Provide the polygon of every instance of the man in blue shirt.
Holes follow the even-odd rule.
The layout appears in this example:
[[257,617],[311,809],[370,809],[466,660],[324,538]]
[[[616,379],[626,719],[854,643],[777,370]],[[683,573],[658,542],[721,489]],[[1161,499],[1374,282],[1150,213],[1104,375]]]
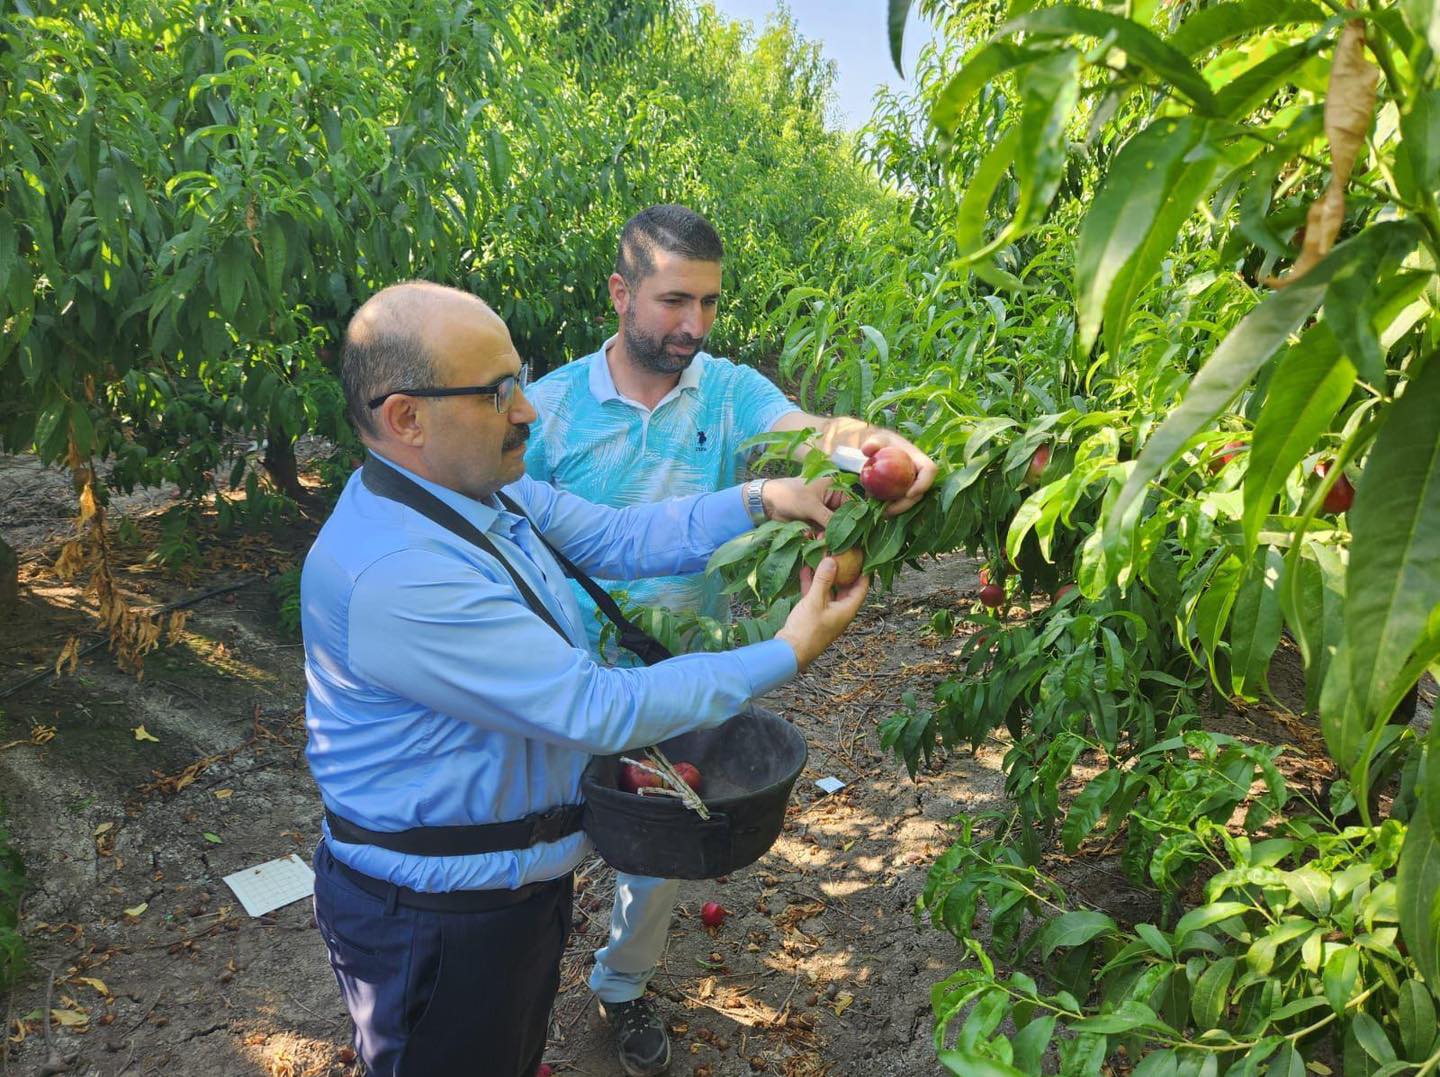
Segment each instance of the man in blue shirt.
[[[894,515],[911,507],[933,483],[938,469],[932,460],[900,435],[855,418],[818,416],[802,411],[756,370],[706,353],[702,347],[715,318],[721,288],[723,244],[708,221],[684,206],[660,205],[641,211],[624,226],[609,288],[620,331],[590,355],[564,365],[537,382],[530,394],[541,418],[526,457],[527,473],[589,500],[619,507],[718,490],[737,482],[749,456],[740,447],[747,439],[770,431],[815,430],[813,443],[828,453],[843,445],[871,453],[888,444],[909,453],[918,472],[910,489],[886,511]],[[666,1070],[670,1052],[665,1027],[644,994],[664,946],[679,883],[619,874],[609,941],[597,954],[590,984],[615,1032],[621,1065],[633,1077],[648,1077]],[[633,602],[698,613],[717,621],[728,621],[728,603],[718,580],[701,575],[681,575],[622,584]],[[591,605],[580,595],[592,647],[598,647],[600,625]]]
[[688,729],[712,727],[805,667],[851,621],[865,593],[863,580],[832,595],[833,560],[775,640],[723,654],[682,656],[645,669],[604,669],[588,654],[581,617],[550,545],[585,570],[615,576],[696,571],[715,547],[763,518],[823,520],[829,515],[817,490],[782,480],[621,511],[597,506],[525,477],[524,448],[534,413],[524,393],[525,373],[502,321],[480,300],[455,290],[413,281],[380,291],[359,310],[347,330],[341,371],[347,405],[371,457],[346,487],[305,561],[301,593],[307,681],[307,758],[325,804],[324,836],[316,852],[315,912],[370,1075],[474,1073],[531,1077],[540,1062],[570,919],[570,872],[590,848],[578,824],[579,776],[592,755],[648,745]]

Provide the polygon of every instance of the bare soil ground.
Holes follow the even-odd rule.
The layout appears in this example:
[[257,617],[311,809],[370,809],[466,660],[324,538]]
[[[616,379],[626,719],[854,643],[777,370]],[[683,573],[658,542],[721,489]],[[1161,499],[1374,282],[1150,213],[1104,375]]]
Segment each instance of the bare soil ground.
[[[124,584],[140,603],[166,603],[200,595],[180,640],[147,658],[143,680],[119,671],[101,647],[70,676],[43,675],[71,634],[98,640],[79,587],[58,582],[48,570],[73,508],[66,478],[22,458],[0,457],[0,530],[22,555],[22,609],[0,627],[0,796],[32,886],[22,905],[22,929],[32,950],[30,972],[1,1003],[0,1075],[357,1075],[348,1022],[306,900],[252,920],[221,879],[233,871],[294,852],[309,860],[319,830],[320,802],[303,760],[303,675],[300,643],[283,631],[268,577],[299,562],[319,521],[300,519],[270,532],[200,538],[202,565],[182,580],[144,561],[170,500],[161,492],[117,500],[111,511],[139,524],[139,540],[120,550]],[[967,606],[977,584],[974,564],[957,556],[901,578],[895,592],[872,600],[851,632],[805,676],[763,702],[796,722],[812,748],[779,842],[757,864],[724,880],[685,884],[655,988],[671,1026],[677,1076],[728,1077],[764,1073],[806,1077],[889,1077],[940,1073],[930,1041],[930,987],[958,966],[961,954],[948,934],[916,925],[912,910],[930,864],[949,845],[952,815],[1003,807],[1003,737],[942,760],[913,783],[875,735],[906,689],[925,699],[959,641],[926,633],[932,611]],[[594,857],[579,870],[575,935],[564,963],[547,1058],[560,1074],[606,1077],[620,1073],[584,980],[607,930],[613,873]],[[1081,897],[1133,919],[1153,916],[1153,901],[1105,862],[1052,864]],[[1224,715],[1224,729],[1258,739],[1303,741],[1315,731],[1257,707]],[[713,898],[732,913],[718,931],[700,926],[699,905]],[[1292,775],[1314,788],[1327,775],[1304,762]],[[828,774],[849,783],[829,797],[813,783]]]
[[[71,634],[98,640],[79,587],[57,581],[48,569],[73,512],[67,479],[22,458],[0,458],[0,528],[22,556],[22,609],[0,629],[0,774],[8,824],[32,883],[21,914],[31,953],[30,973],[1,1004],[6,1039],[0,1073],[244,1075],[355,1074],[349,1024],[306,901],[252,920],[221,879],[230,872],[296,851],[308,860],[318,833],[319,798],[303,762],[303,674],[300,644],[283,633],[267,577],[299,561],[317,522],[300,520],[267,533],[201,537],[202,566],[183,581],[144,561],[170,499],[154,492],[116,500],[111,512],[140,524],[140,540],[121,550],[122,583],[140,604],[168,603],[234,585],[195,604],[181,640],[147,657],[143,679],[118,671],[103,646],[85,658],[74,676],[44,675]],[[975,585],[973,566],[958,558],[903,582],[897,593],[874,600],[850,635],[806,677],[764,701],[803,729],[812,749],[782,836],[765,859],[723,881],[686,883],[655,988],[672,1027],[676,1075],[938,1073],[929,1039],[929,986],[956,966],[956,946],[947,934],[916,926],[911,910],[931,860],[945,849],[951,815],[1000,805],[999,745],[912,783],[874,734],[906,688],[923,694],[944,668],[935,640],[920,638],[932,608],[959,602]],[[576,933],[567,958],[547,1057],[561,1074],[606,1076],[620,1072],[584,981],[607,927],[613,874],[596,858],[581,867]],[[714,898],[732,913],[713,933],[700,926],[699,905]],[[849,784],[831,797],[813,784],[828,774]]]

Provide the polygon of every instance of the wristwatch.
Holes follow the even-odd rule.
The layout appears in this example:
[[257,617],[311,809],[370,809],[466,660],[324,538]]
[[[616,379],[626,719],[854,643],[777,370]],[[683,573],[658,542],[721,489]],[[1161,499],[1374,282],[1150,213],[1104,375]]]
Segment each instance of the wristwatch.
[[757,526],[766,521],[767,515],[763,500],[763,488],[768,479],[761,478],[748,481],[743,488],[744,504],[753,524]]

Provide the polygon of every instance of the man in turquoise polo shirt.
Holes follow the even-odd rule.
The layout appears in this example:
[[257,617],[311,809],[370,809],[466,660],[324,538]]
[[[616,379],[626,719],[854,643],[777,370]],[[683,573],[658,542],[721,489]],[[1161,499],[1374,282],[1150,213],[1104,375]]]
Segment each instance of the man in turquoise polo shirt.
[[[723,245],[708,220],[680,205],[655,205],[639,213],[624,226],[609,288],[620,331],[592,354],[562,366],[533,385],[528,394],[538,414],[525,460],[528,474],[599,503],[618,507],[724,488],[737,482],[749,456],[739,448],[748,438],[770,431],[816,430],[814,443],[827,452],[845,445],[871,452],[883,445],[899,446],[916,461],[917,480],[888,511],[898,514],[913,505],[935,480],[937,465],[902,436],[854,418],[817,416],[801,410],[758,371],[701,350],[716,315],[721,286]],[[618,874],[609,942],[597,954],[590,985],[616,1035],[621,1064],[631,1077],[649,1077],[669,1067],[670,1051],[665,1026],[643,994],[664,946],[679,882]],[[717,581],[701,576],[663,578],[623,584],[632,601],[729,620],[728,603]],[[592,647],[599,653],[599,623],[582,593]]]

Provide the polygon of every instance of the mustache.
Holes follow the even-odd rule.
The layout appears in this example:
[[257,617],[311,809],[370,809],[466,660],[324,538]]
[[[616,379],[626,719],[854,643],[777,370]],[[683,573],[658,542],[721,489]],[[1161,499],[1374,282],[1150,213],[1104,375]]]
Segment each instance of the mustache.
[[509,450],[524,444],[529,438],[531,430],[530,425],[526,424],[516,424],[507,433],[502,443],[502,450]]
[[662,344],[666,345],[674,345],[692,349],[698,351],[704,343],[705,337],[692,338],[687,335],[676,335],[664,337]]

